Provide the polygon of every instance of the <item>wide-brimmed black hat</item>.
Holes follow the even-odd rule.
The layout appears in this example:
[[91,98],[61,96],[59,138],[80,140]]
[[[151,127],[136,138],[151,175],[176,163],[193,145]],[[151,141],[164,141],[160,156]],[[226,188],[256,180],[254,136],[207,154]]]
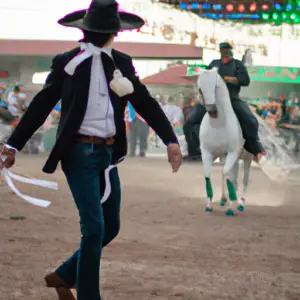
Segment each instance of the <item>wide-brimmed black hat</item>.
[[144,20],[137,15],[125,12],[118,12],[118,3],[114,0],[93,0],[90,5],[88,9],[81,10],[73,12],[67,15],[58,21],[58,23],[64,26],[77,28],[93,32],[106,33],[115,33],[122,30],[132,30],[140,28],[145,24]]

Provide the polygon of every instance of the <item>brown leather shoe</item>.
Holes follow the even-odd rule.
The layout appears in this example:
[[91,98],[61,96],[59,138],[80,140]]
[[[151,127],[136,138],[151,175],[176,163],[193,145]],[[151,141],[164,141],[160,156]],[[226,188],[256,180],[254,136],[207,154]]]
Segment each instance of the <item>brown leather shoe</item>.
[[59,276],[56,272],[53,272],[45,276],[46,287],[55,288],[57,292],[58,296],[58,300],[76,300],[70,288]]
[[56,288],[61,287],[70,288],[62,279],[56,272],[52,272],[52,273],[46,275],[44,279],[45,279],[46,285],[48,287],[52,288]]
[[56,289],[58,296],[58,300],[76,300],[76,299],[70,289],[63,287],[58,287],[60,288],[56,288]]

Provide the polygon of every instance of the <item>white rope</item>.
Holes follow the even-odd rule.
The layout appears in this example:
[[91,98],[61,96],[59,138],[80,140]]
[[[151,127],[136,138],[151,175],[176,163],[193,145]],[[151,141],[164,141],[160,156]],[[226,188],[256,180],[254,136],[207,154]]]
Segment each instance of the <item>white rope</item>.
[[24,200],[36,206],[42,207],[44,208],[48,207],[51,203],[50,201],[32,197],[27,195],[22,194],[16,187],[13,182],[13,180],[24,183],[56,190],[58,189],[58,185],[57,183],[48,181],[35,179],[31,179],[21,176],[15,174],[11,172],[8,169],[4,168],[2,170],[2,175],[7,184],[12,191],[18,196]]
[[107,200],[111,193],[111,189],[110,174],[109,174],[112,169],[116,167],[116,165],[110,165],[109,167],[105,169],[104,173],[105,181],[105,191],[101,200],[101,202],[102,204],[107,201]]
[[[7,169],[3,168],[1,173],[5,181],[11,190],[18,196],[24,200],[36,206],[45,208],[49,206],[52,202],[42,199],[36,198],[23,194],[18,190],[13,182],[13,180],[23,183],[51,189],[58,190],[58,184],[55,182],[48,181],[36,179],[32,179],[28,178],[15,174],[11,172]],[[107,200],[111,193],[111,188],[110,177],[109,175],[110,171],[116,167],[116,165],[111,165],[104,171],[105,181],[105,191],[100,203],[104,203]],[[123,157],[118,160],[117,164],[125,158]]]
[[124,160],[125,156],[121,157],[114,165],[110,165],[109,167],[105,169],[104,173],[105,185],[105,190],[103,195],[101,201],[102,204],[107,201],[112,191],[112,189],[110,179],[110,171],[115,168],[116,168],[118,164]]

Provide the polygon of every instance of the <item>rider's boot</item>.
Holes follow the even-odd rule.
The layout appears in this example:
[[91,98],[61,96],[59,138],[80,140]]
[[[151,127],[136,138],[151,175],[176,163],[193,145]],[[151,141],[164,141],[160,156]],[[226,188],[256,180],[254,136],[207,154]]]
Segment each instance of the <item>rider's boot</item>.
[[249,138],[245,140],[245,143],[244,147],[248,152],[253,154],[254,156],[254,161],[259,164],[262,165],[267,161],[267,154],[261,143],[258,139]]
[[254,161],[261,165],[264,165],[267,161],[267,153],[265,152],[261,152],[259,153],[254,157]]
[[260,165],[264,165],[267,161],[267,153],[259,140],[257,142],[256,140],[257,146],[259,148],[255,148],[257,149],[257,152],[255,154],[255,159],[254,157],[255,162],[259,164]]

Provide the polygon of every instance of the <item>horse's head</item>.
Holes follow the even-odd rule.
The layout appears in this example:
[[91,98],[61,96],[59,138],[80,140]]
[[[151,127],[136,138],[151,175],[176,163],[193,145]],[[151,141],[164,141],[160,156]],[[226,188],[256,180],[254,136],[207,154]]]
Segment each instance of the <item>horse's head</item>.
[[197,83],[199,91],[202,97],[204,105],[210,117],[217,118],[218,114],[217,106],[220,95],[223,90],[227,90],[226,85],[218,73],[218,68],[212,68],[214,69],[208,70],[201,69]]

